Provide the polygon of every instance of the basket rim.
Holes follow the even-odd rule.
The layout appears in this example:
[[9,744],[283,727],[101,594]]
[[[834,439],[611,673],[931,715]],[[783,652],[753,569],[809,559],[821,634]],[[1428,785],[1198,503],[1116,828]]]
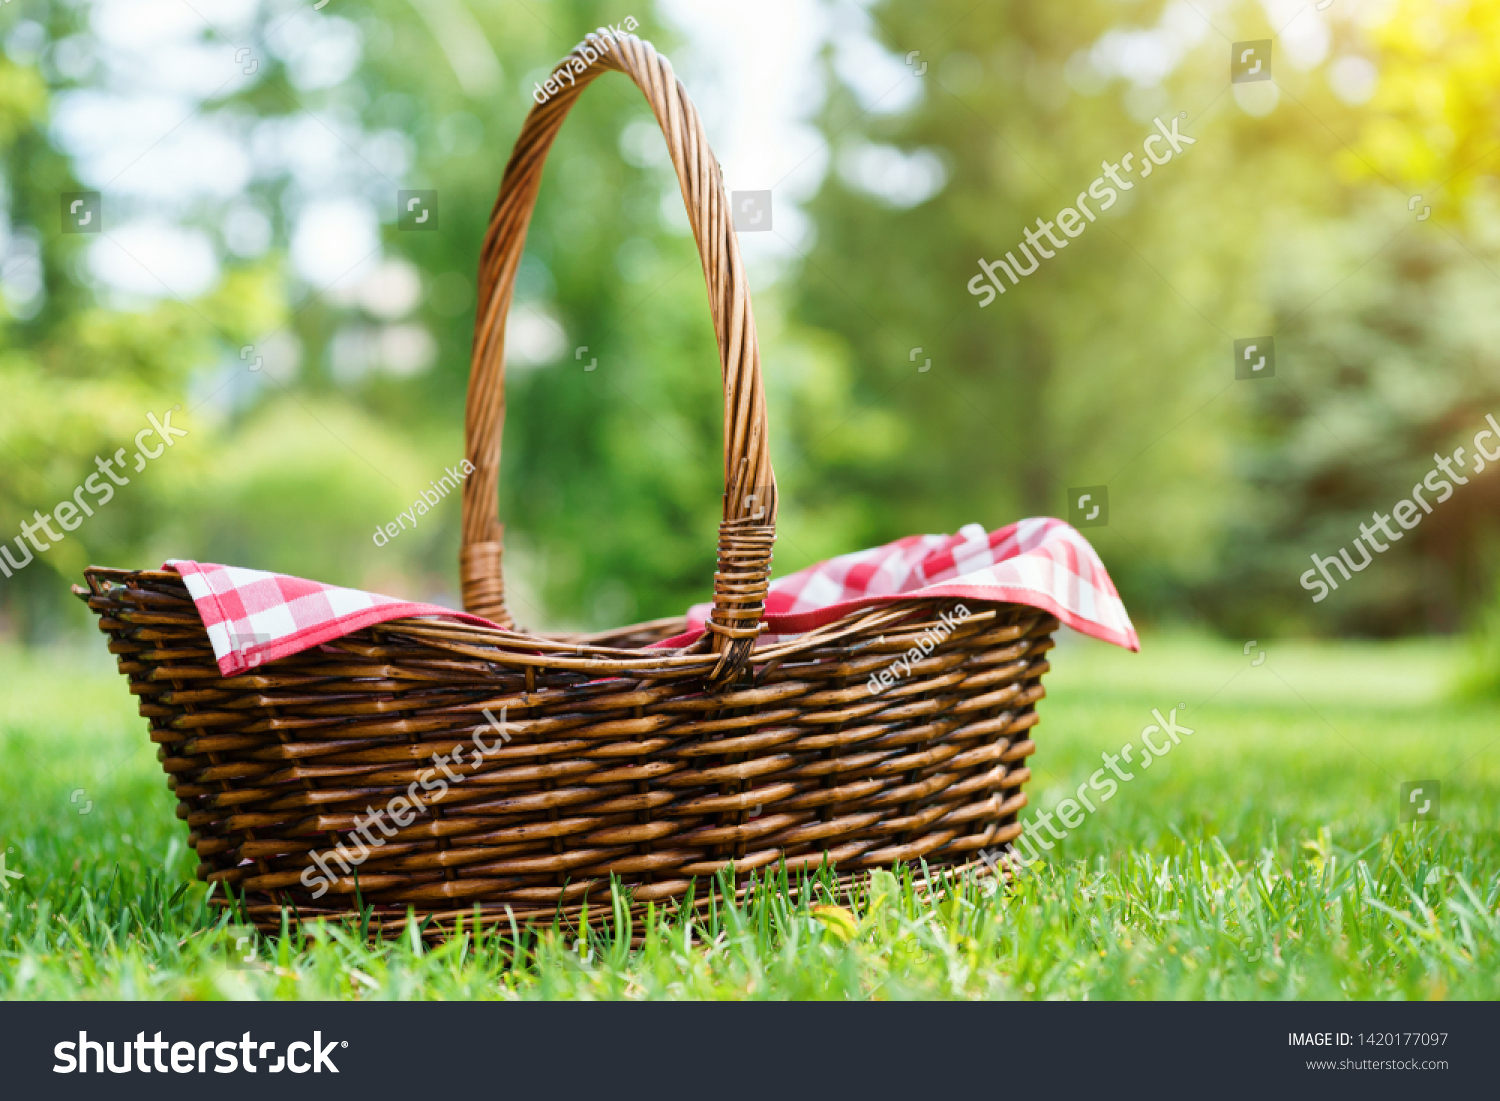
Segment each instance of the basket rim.
[[[403,617],[364,627],[378,638],[382,634],[404,635],[473,660],[500,660],[524,666],[599,674],[619,673],[656,678],[699,675],[715,668],[719,656],[701,648],[707,633],[688,646],[675,649],[662,648],[646,656],[649,646],[611,646],[589,641],[594,638],[616,636],[672,623],[686,623],[686,617],[667,617],[584,635],[565,633],[549,635],[422,617]],[[765,668],[783,665],[808,652],[886,626],[899,627],[903,621],[952,601],[950,597],[923,597],[856,609],[823,626],[755,648],[751,664]],[[1001,602],[981,602],[989,606],[979,608],[952,629],[956,639],[988,632],[996,643],[1026,636],[1041,622],[1056,618],[1044,609]],[[162,569],[131,570],[113,567],[90,566],[83,571],[91,592],[102,593],[112,585],[128,585],[130,580],[182,582],[177,571]],[[917,626],[908,633],[897,630],[882,640],[853,644],[848,659],[906,651],[921,631]],[[1032,613],[1021,622],[997,627],[994,622],[1006,607],[1027,607]]]

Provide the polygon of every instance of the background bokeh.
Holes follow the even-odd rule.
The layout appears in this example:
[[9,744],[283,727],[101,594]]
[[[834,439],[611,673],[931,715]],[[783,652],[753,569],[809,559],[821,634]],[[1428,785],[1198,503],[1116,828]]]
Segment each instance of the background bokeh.
[[[1469,632],[1493,640],[1499,478],[1479,475],[1356,579],[1316,606],[1297,582],[1312,553],[1333,554],[1500,407],[1500,0],[1078,0],[1065,4],[959,0],[658,0],[332,0],[322,6],[271,0],[9,0],[0,13],[0,541],[52,507],[163,410],[190,432],[83,525],[0,586],[0,633],[33,644],[86,629],[86,612],[67,592],[87,563],[144,567],[174,556],[227,562],[456,604],[457,496],[382,548],[371,536],[460,458],[477,255],[501,173],[537,81],[589,29],[635,17],[698,102],[730,189],[773,191],[773,231],[741,235],[756,296],[781,501],[778,572],[906,534],[1062,514],[1068,486],[1109,486],[1110,524],[1088,531],[1140,625],[1186,624],[1236,638]],[[510,328],[502,499],[508,588],[517,619],[533,628],[604,627],[677,612],[710,594],[721,463],[718,362],[699,265],[662,140],[639,92],[612,73],[582,98],[549,159]],[[1197,142],[1130,191],[1071,247],[985,309],[964,289],[980,258],[1001,255],[1169,117]],[[1273,39],[1274,80],[1230,84],[1232,42]],[[1233,340],[1275,336],[1276,378],[1235,382]],[[397,228],[397,189],[437,189],[437,231]],[[63,233],[62,194],[101,192],[102,233]]]

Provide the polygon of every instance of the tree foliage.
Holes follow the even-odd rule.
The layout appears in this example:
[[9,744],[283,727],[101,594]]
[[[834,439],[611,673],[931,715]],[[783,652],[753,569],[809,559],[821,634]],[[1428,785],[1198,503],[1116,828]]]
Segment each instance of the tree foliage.
[[[1312,553],[1335,554],[1373,509],[1386,512],[1432,464],[1500,411],[1495,328],[1500,0],[1308,8],[1290,22],[1277,5],[1088,1],[1068,5],[882,0],[829,44],[818,123],[831,169],[807,207],[816,232],[779,280],[756,293],[781,493],[779,570],[907,534],[1065,512],[1070,487],[1108,485],[1110,525],[1088,530],[1137,619],[1190,618],[1224,631],[1396,632],[1458,626],[1493,582],[1486,554],[1498,489],[1478,479],[1334,598],[1313,606],[1297,582]],[[0,10],[0,137],[7,232],[0,332],[0,539],[60,500],[155,413],[179,405],[190,436],[83,527],[0,587],[0,617],[27,632],[71,614],[65,588],[88,562],[142,566],[173,556],[225,561],[455,602],[456,499],[382,548],[371,537],[460,457],[478,255],[501,173],[539,77],[587,31],[621,16],[596,0],[498,6],[375,0],[354,10],[269,0],[240,17],[210,12],[196,42],[224,64],[225,83],[191,108],[250,158],[243,187],[151,200],[75,162],[56,121],[80,93],[118,94],[122,80],[94,6],[21,0]],[[513,611],[529,626],[598,625],[675,612],[709,595],[720,491],[720,385],[700,266],[663,145],[644,101],[623,76],[608,74],[577,105],[549,157],[512,315],[501,501]],[[133,217],[166,215],[210,240],[222,274],[202,295],[130,297],[103,283],[90,259],[100,237],[61,234],[61,193],[103,189],[108,232]],[[1157,119],[1194,139],[1022,281],[984,307],[965,287],[976,274],[1157,132]],[[333,200],[363,203],[378,218],[378,252],[337,279],[307,276],[309,213]],[[1274,82],[1228,83],[1230,42],[1274,39]],[[1276,378],[1236,383],[1232,342],[1274,336]],[[438,191],[438,232],[400,231],[395,191]],[[640,10],[641,33],[670,55],[687,48],[660,12]],[[357,58],[339,80],[317,75],[351,42]],[[884,54],[884,69],[849,46],[866,32]],[[263,222],[263,245],[241,247],[234,226]],[[235,61],[248,41],[255,72]]]

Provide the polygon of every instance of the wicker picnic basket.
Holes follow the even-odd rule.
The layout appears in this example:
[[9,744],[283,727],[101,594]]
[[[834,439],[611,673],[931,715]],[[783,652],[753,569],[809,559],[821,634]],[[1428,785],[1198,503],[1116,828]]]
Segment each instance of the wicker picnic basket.
[[[221,675],[200,617],[177,573],[90,568],[77,592],[95,613],[139,704],[200,861],[197,871],[263,927],[368,908],[376,928],[400,927],[410,914],[439,929],[461,916],[545,921],[608,902],[611,877],[627,888],[635,904],[698,894],[720,873],[834,868],[840,877],[905,861],[977,868],[1019,836],[1031,735],[1057,619],[1028,605],[976,604],[933,650],[890,689],[872,696],[867,679],[910,650],[955,604],[921,599],[861,610],[808,633],[758,646],[777,512],[751,300],[719,171],[696,110],[666,59],[637,37],[591,35],[558,68],[596,58],[527,118],[508,165],[483,247],[466,428],[467,456],[477,470],[464,484],[460,564],[464,606],[498,627],[427,618],[395,619],[231,677]],[[514,627],[505,605],[497,502],[506,319],[546,153],[578,94],[606,68],[625,72],[644,92],[666,137],[701,254],[718,341],[725,398],[725,494],[711,615],[704,636],[685,648],[646,648],[685,630],[683,619],[652,622],[592,636],[541,637]],[[413,822],[371,848],[346,876],[339,863],[315,894],[306,877],[315,853],[365,851],[353,833],[358,817],[408,791],[438,755],[467,743],[488,709],[503,716],[511,737]]]

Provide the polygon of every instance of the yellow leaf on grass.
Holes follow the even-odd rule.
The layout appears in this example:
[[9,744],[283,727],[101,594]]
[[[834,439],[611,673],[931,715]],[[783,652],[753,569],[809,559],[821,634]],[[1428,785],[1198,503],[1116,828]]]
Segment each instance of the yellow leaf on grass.
[[832,934],[842,941],[846,943],[858,935],[858,922],[850,911],[837,905],[821,904],[810,908],[813,917],[817,920]]

